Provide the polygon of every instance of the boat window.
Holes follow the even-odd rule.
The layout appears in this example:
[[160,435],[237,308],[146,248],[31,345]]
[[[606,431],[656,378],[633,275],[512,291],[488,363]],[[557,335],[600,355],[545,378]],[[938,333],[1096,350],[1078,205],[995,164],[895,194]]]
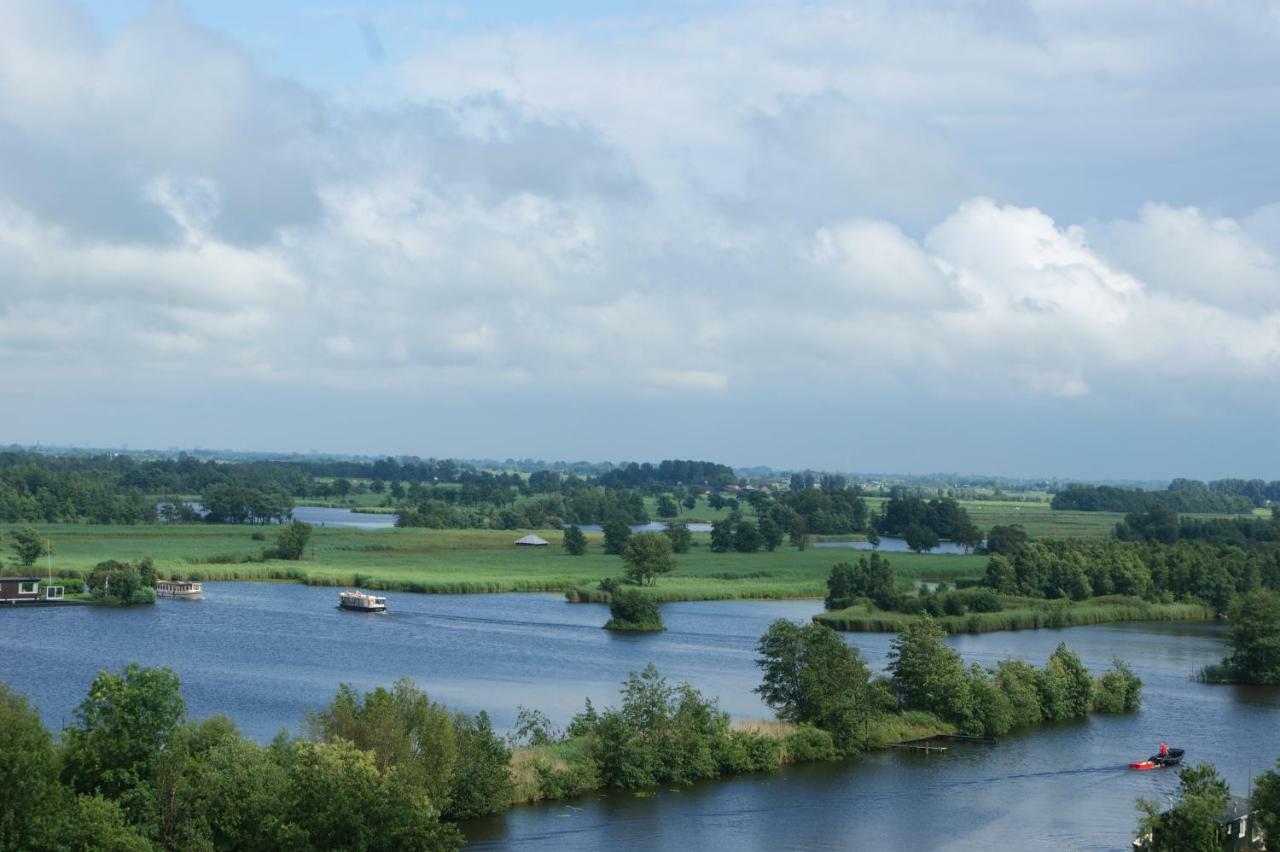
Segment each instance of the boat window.
[[19,583],[19,594],[36,594],[38,585],[38,582],[26,583]]

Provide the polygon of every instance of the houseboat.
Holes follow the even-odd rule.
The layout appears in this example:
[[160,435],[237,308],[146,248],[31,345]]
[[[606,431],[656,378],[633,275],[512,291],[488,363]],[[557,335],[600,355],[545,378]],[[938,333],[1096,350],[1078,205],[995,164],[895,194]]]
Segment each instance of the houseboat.
[[204,596],[201,582],[174,580],[156,580],[155,592],[158,597],[165,597],[184,600],[200,600]]
[[345,591],[340,593],[339,608],[368,612],[385,612],[387,608],[387,600],[385,596],[378,596],[364,593],[358,591]]
[[47,604],[64,602],[64,586],[45,582],[43,594],[40,587],[42,580],[38,577],[0,577],[0,605]]
[[0,604],[14,604],[34,602],[39,601],[39,586],[41,581],[39,577],[24,576],[22,577],[0,577]]

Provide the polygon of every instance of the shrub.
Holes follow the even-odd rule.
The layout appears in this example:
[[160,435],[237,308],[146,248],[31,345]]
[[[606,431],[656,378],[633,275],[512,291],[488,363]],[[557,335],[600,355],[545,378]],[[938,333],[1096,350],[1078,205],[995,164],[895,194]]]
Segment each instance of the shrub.
[[785,762],[802,762],[834,760],[840,756],[830,733],[809,725],[802,725],[786,737],[783,744]]
[[604,625],[605,629],[624,631],[660,631],[665,629],[657,603],[654,599],[635,589],[622,588],[613,593],[610,605],[611,619]]

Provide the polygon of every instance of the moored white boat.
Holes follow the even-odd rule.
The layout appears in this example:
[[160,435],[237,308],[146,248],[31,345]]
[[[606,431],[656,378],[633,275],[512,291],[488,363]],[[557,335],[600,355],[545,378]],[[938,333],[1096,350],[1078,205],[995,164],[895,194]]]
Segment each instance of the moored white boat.
[[385,596],[378,596],[364,593],[357,591],[345,591],[340,594],[339,604],[340,608],[366,612],[385,612],[387,608],[387,600]]
[[167,580],[156,580],[155,592],[158,597],[165,597],[188,600],[200,600],[203,596],[202,583],[193,581]]

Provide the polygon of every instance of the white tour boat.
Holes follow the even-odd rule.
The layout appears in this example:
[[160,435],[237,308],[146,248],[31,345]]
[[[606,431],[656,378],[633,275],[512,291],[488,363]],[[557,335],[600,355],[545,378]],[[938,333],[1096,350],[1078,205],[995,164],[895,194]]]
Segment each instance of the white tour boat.
[[387,608],[387,600],[385,596],[378,596],[364,593],[358,591],[345,591],[340,594],[339,604],[340,608],[366,612],[385,612]]
[[155,587],[155,592],[158,597],[164,597],[188,600],[200,600],[204,596],[201,582],[173,580],[165,580],[157,579]]

